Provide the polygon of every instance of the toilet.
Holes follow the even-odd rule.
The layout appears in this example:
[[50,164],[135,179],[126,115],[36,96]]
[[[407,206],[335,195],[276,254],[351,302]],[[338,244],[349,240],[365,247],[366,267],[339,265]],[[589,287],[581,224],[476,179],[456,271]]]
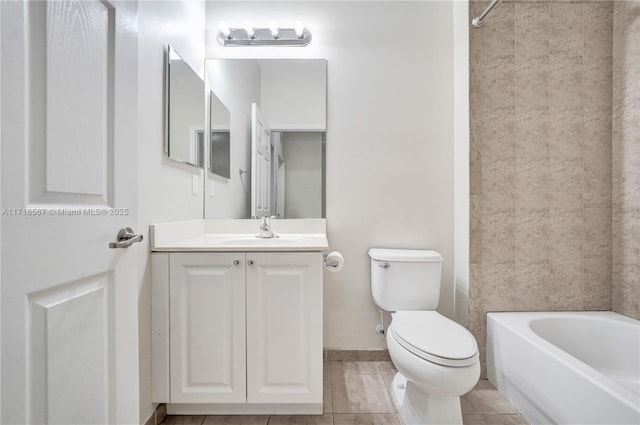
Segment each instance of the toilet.
[[373,249],[369,250],[371,261],[371,286],[374,302],[382,309],[392,313],[392,320],[386,332],[387,345],[391,359],[399,372],[395,376],[392,384],[394,397],[399,408],[400,414],[405,424],[438,425],[453,424],[462,425],[460,396],[471,390],[478,381],[480,374],[479,356],[476,340],[466,328],[436,312],[439,303],[442,256],[433,250]]

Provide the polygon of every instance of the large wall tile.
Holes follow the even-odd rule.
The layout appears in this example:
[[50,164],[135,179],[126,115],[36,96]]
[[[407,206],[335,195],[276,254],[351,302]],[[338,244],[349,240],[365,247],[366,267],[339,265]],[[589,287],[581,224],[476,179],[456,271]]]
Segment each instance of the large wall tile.
[[499,7],[495,7],[491,13],[490,18],[485,19],[482,31],[482,54],[484,58],[489,58],[498,56],[511,55],[515,55],[515,5],[512,3],[503,3]]
[[612,102],[612,56],[607,57],[584,60],[584,71],[583,106],[611,106]]
[[529,3],[515,3],[516,23],[516,56],[548,56],[549,52],[549,3],[543,3],[533,4]]
[[548,209],[516,209],[516,259],[519,264],[529,261],[544,261],[549,259],[548,244],[550,233],[550,214]]
[[584,278],[582,296],[585,310],[610,310],[612,307],[612,280],[610,260],[607,258],[593,258],[584,262]]
[[482,173],[481,162],[477,161],[478,162],[470,162],[470,195],[482,195]]
[[548,157],[549,153],[549,129],[550,125],[549,108],[545,107],[536,108],[520,107],[516,116],[515,152],[517,157]]
[[[613,113],[612,121],[613,121],[612,137],[613,143],[612,147],[613,159],[618,160],[627,155],[640,153],[640,97],[636,105],[627,105],[621,101],[615,102],[612,109]],[[636,92],[640,93],[640,86]],[[640,75],[640,71],[635,75]]]
[[595,59],[610,56],[612,52],[613,38],[613,2],[603,1],[603,2],[584,3],[584,55],[586,60]]
[[482,203],[481,196],[477,195],[470,195],[470,230],[475,231],[481,231],[482,213]]
[[583,17],[583,4],[579,3],[561,2],[550,2],[550,54],[554,55],[561,54],[571,56],[582,55],[583,49],[583,28],[584,24]]
[[549,258],[564,259],[583,259],[584,231],[584,210],[580,208],[578,209],[550,209],[550,217]]
[[515,259],[515,209],[496,209],[484,208],[482,222],[482,261],[483,265],[486,263],[503,262]]
[[[516,276],[516,268],[515,261],[495,261],[483,263],[482,272],[482,280],[483,284],[479,293],[482,303],[484,311],[508,311],[517,301],[517,295],[514,291]],[[487,328],[483,327],[483,330]]]
[[549,297],[548,293],[550,274],[550,265],[549,261],[526,261],[524,262],[516,261],[516,284],[513,290],[515,302],[512,310],[521,310],[525,311],[538,310],[544,310],[548,303]]
[[584,260],[580,259],[575,259],[571,260],[565,259],[554,258],[550,261],[551,267],[551,272],[549,282],[549,308],[552,310],[583,310],[583,294],[582,294],[584,279]]
[[509,56],[483,57],[482,72],[482,83],[481,87],[482,93],[482,105],[491,108],[511,107],[515,106],[515,56],[511,55]]
[[550,106],[553,108],[569,108],[582,106],[583,86],[583,56],[550,55]]
[[482,197],[483,205],[495,208],[515,208],[515,188],[513,184],[515,177],[515,158],[483,157],[482,164]]
[[[638,314],[639,306],[622,298],[639,292],[628,268],[640,264],[640,19],[640,2],[534,0],[501,2],[487,18],[482,30],[470,30],[470,45],[479,46],[472,54],[471,100],[472,161],[481,160],[481,172],[474,163],[471,170],[474,179],[471,212],[471,257],[475,272],[470,278],[470,326],[484,346],[486,311],[547,310],[605,310],[617,305],[629,315]],[[469,6],[473,16],[481,12],[488,2],[475,2]],[[613,276],[614,263],[619,271]]]
[[612,159],[612,192],[613,206],[621,208],[638,208],[640,205],[640,154],[629,154],[621,157],[614,156]]
[[521,107],[546,107],[549,103],[549,55],[542,56],[525,56],[516,58],[516,106]]
[[586,208],[597,207],[611,209],[612,202],[611,191],[611,184],[612,180],[611,169],[611,149],[610,138],[608,141],[599,137],[593,133],[587,132],[587,136],[583,141],[584,185],[584,192],[583,201]]
[[614,264],[634,264],[640,262],[640,209],[634,208],[625,209],[614,207],[612,213],[612,256]]
[[614,264],[613,269],[613,280],[612,303],[614,311],[636,318],[640,317],[640,264],[637,263],[623,265],[619,264]]
[[612,220],[610,208],[584,208],[584,229],[583,254],[585,259],[609,259],[611,256],[611,242],[612,236],[611,232]]
[[552,157],[582,158],[582,143],[585,137],[583,108],[579,107],[577,108],[553,108],[551,111],[549,132],[550,136],[549,149],[549,155]]
[[515,204],[517,208],[548,208],[550,196],[549,192],[550,184],[549,160],[546,158],[536,158],[524,157],[522,158],[516,158]]
[[483,109],[482,130],[482,156],[487,157],[513,157],[515,153],[514,132],[515,134],[515,115],[516,117],[515,107],[497,108],[486,107]]
[[550,195],[549,206],[553,208],[581,208],[583,205],[583,162],[581,158],[550,158]]
[[561,286],[552,286],[549,297],[549,301],[550,309],[554,311],[571,311],[584,310],[584,303],[582,297],[582,283],[578,281],[567,281]]

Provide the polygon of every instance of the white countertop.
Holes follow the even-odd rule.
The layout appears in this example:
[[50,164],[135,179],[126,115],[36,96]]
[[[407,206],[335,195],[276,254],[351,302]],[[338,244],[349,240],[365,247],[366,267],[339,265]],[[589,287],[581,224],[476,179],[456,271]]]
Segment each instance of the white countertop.
[[277,238],[256,238],[261,220],[245,219],[237,220],[195,220],[179,222],[163,223],[151,225],[150,234],[150,245],[151,251],[174,252],[221,252],[244,251],[260,252],[291,251],[299,252],[306,251],[323,251],[328,249],[328,241],[326,235],[326,221],[322,219],[271,219],[271,226]]

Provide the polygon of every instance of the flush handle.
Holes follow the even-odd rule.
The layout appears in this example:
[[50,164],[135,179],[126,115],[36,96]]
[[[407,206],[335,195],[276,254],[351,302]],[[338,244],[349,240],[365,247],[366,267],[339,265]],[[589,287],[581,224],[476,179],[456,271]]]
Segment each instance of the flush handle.
[[386,269],[390,268],[390,264],[386,262],[382,264],[379,264],[379,268],[380,267],[384,269]]

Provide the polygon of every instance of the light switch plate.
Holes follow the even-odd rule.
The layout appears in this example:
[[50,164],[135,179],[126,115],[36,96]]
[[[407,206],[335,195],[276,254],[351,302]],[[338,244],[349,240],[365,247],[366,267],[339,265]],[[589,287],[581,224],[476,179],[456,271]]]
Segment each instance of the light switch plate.
[[192,177],[192,193],[193,195],[197,195],[199,190],[199,176],[195,174],[193,174]]

